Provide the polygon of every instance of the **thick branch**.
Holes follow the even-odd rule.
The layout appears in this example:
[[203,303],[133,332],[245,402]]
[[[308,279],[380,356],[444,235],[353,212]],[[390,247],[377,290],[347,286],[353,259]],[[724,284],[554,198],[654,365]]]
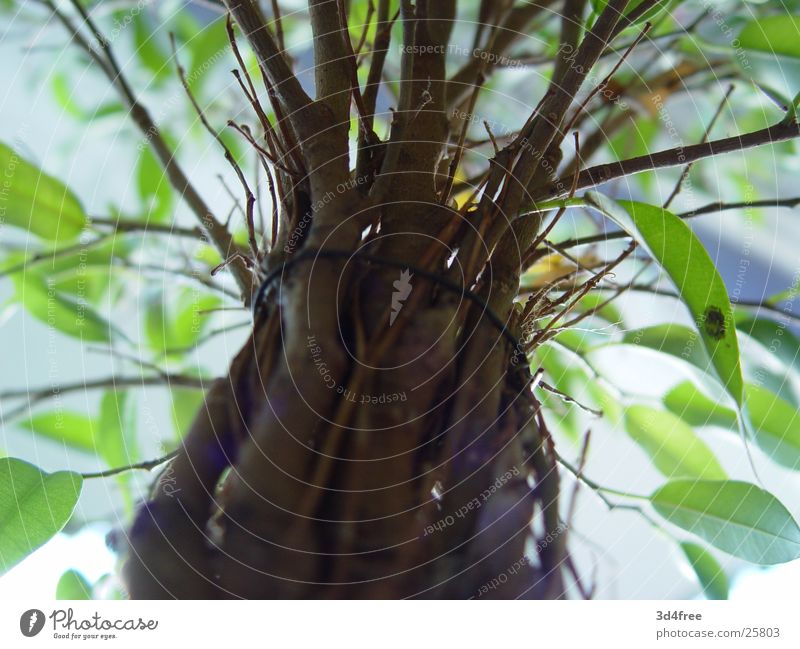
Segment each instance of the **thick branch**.
[[[226,0],[226,5],[236,21],[240,26],[256,54],[259,61],[265,68],[276,91],[278,97],[287,113],[291,115],[311,103],[311,99],[302,88],[299,81],[291,70],[282,53],[273,39],[262,13],[257,4],[251,0]],[[292,120],[293,125],[298,120]]]
[[[784,121],[770,127],[742,135],[722,139],[683,147],[678,147],[621,161],[606,163],[589,168],[581,172],[578,178],[577,189],[584,189],[596,186],[609,181],[647,171],[683,165],[713,156],[740,151],[768,144],[776,143],[792,139],[800,135],[800,124],[793,121]],[[563,196],[567,192],[557,189],[569,180],[563,179],[550,186],[544,196],[549,197]]]
[[[347,142],[337,136],[337,120],[331,108],[325,103],[312,101],[302,88],[300,82],[291,70],[268,29],[264,18],[256,2],[252,0],[225,0],[231,13],[244,32],[259,61],[269,78],[271,89],[284,112],[300,144],[308,172],[312,201],[320,201],[331,188],[347,181],[349,175]],[[321,209],[317,219],[330,210]],[[330,1],[335,8],[335,0]]]
[[337,0],[309,0],[308,6],[314,40],[314,68],[316,92],[316,100],[325,102],[331,110],[337,131],[346,139],[349,126],[349,111],[351,84],[350,63],[354,63],[350,56],[351,49],[346,47],[345,38],[349,39],[348,27],[340,23],[340,15]]

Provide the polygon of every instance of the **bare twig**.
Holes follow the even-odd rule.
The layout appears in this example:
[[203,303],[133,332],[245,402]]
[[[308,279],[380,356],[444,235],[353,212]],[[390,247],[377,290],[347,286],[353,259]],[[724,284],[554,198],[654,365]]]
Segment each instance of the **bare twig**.
[[[800,197],[794,197],[783,199],[766,199],[757,201],[728,203],[720,201],[713,202],[696,209],[677,214],[681,219],[689,219],[711,213],[741,209],[765,208],[769,207],[778,208],[794,208],[800,205]],[[610,241],[629,238],[629,234],[622,230],[611,232],[606,232],[595,235],[570,239],[552,245],[560,250]]]
[[93,225],[106,226],[111,227],[117,232],[136,232],[140,231],[146,233],[165,234],[196,239],[204,239],[204,231],[199,227],[181,227],[170,224],[164,224],[118,218],[92,217],[91,221]]
[[167,462],[175,457],[179,451],[175,450],[159,458],[154,459],[124,466],[110,469],[104,471],[88,473],[82,473],[81,476],[84,479],[90,479],[111,477],[132,470],[145,470],[149,471]]
[[[90,45],[81,32],[63,12],[58,8],[53,0],[41,0],[65,27],[74,41],[95,61],[116,88],[129,109],[129,114],[144,136],[162,165],[172,186],[181,196],[196,216],[205,232],[224,258],[237,248],[230,233],[224,225],[218,221],[183,171],[146,108],[140,103],[117,63],[108,40],[104,37],[85,9],[78,0],[71,0],[72,4],[94,36],[102,55]],[[232,266],[232,271],[243,297],[250,295],[251,274],[244,264],[237,263]]]
[[145,376],[113,376],[43,388],[23,389],[11,390],[0,393],[0,400],[8,400],[25,399],[24,403],[6,412],[3,419],[7,421],[13,420],[23,415],[31,408],[37,404],[60,395],[75,392],[83,392],[94,389],[114,389],[165,385],[170,386],[193,388],[204,390],[210,387],[215,379],[205,379],[187,375],[167,373]]
[[[759,301],[735,299],[730,301],[735,306],[756,310],[763,310],[768,312],[795,322],[800,323],[800,314],[796,314],[777,305]],[[646,284],[640,284],[632,283],[623,286],[624,290],[647,293],[679,300],[683,298],[677,293],[667,289],[663,289]],[[600,286],[596,286],[591,290],[600,291],[611,290],[610,287]],[[617,287],[613,290],[619,290]]]
[[[735,87],[733,84],[731,84],[717,108],[704,133],[701,143],[707,142],[716,123],[721,114],[723,109]],[[680,192],[684,183],[688,177],[694,163],[692,162],[685,166],[673,190],[663,205],[663,209],[667,209],[674,199]]]
[[170,33],[170,39],[177,72],[182,85],[198,117],[203,125],[224,151],[224,155],[236,174],[243,188],[246,198],[246,206],[245,217],[249,243],[253,259],[257,262],[260,258],[255,232],[254,213],[255,198],[240,166],[229,149],[215,129],[209,123],[191,90],[187,81],[184,70],[179,61],[174,35]]

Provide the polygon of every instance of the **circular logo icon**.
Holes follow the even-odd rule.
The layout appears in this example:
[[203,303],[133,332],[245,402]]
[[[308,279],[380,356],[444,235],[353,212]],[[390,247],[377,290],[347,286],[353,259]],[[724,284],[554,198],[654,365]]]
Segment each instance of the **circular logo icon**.
[[45,615],[41,610],[35,609],[30,609],[22,614],[20,621],[20,629],[23,635],[27,637],[31,637],[35,636],[43,629],[45,622]]

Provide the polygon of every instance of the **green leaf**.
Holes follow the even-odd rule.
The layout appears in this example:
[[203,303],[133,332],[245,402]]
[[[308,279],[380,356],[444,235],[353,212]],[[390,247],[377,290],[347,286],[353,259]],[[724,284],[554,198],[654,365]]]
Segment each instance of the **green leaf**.
[[63,573],[58,582],[56,589],[56,600],[92,600],[92,589],[91,585],[81,573],[73,569],[70,569]]
[[577,310],[582,313],[589,311],[594,311],[593,316],[601,318],[611,324],[620,324],[623,320],[622,314],[613,302],[608,302],[608,296],[601,295],[596,293],[590,293],[583,297],[577,306]]
[[[743,371],[745,382],[755,383],[770,390],[795,406],[800,405],[798,398],[797,388],[800,384],[800,375],[793,361],[785,360],[779,357],[776,346],[765,340],[759,340],[737,327]],[[787,357],[792,344],[790,340],[791,334],[787,332],[785,337]],[[776,344],[781,345],[782,340],[778,340]]]
[[621,341],[622,343],[641,347],[674,357],[695,366],[703,372],[713,371],[709,358],[700,340],[697,332],[682,325],[670,323],[652,326],[626,332]]
[[52,88],[54,97],[61,107],[71,116],[83,122],[89,122],[95,119],[110,115],[123,113],[124,108],[120,102],[113,101],[100,106],[94,111],[84,108],[76,102],[74,98],[76,93],[75,89],[63,74],[59,73],[52,76]]
[[714,425],[735,430],[737,429],[737,417],[734,411],[721,405],[707,396],[690,381],[685,381],[672,388],[664,397],[663,401],[667,408],[692,426],[701,426]]
[[78,473],[63,471],[49,474],[22,460],[7,457],[0,459],[0,533],[0,576],[6,572],[60,531],[70,518],[81,491],[82,479]]
[[[762,451],[776,463],[791,469],[800,470],[800,413],[796,408],[765,388],[747,383],[746,388],[747,404],[755,442]],[[665,395],[664,402],[668,409],[688,423],[694,426],[716,425],[737,431],[737,418],[735,412],[720,405],[697,389],[692,383],[687,381],[679,384]]]
[[648,453],[657,469],[668,478],[688,477],[712,480],[721,480],[727,477],[713,453],[685,422],[671,413],[644,406],[630,406],[625,412],[625,423],[628,434]]
[[2,187],[4,199],[0,215],[5,223],[24,229],[47,240],[65,241],[77,238],[87,224],[87,217],[78,199],[63,183],[41,171],[5,144],[0,143],[0,168],[2,168]]
[[755,440],[760,449],[775,462],[791,469],[800,470],[800,412],[778,396],[764,388],[748,384],[746,389],[748,410],[755,432]]
[[210,320],[207,311],[218,307],[221,301],[216,295],[199,292],[195,289],[182,288],[170,294],[157,293],[150,299],[145,315],[145,331],[149,347],[160,354],[168,354],[190,348],[200,340]]
[[168,220],[173,203],[173,195],[171,186],[164,171],[149,147],[144,147],[141,152],[136,173],[137,187],[140,198],[144,206],[146,220],[151,220],[157,223],[161,223]]
[[86,118],[85,112],[76,103],[73,98],[73,90],[63,73],[55,73],[51,79],[51,85],[54,97],[64,111],[73,117],[82,121]]
[[191,51],[191,58],[187,71],[187,78],[190,82],[194,93],[198,93],[209,76],[208,72],[212,69],[222,60],[228,60],[230,49],[224,17],[220,17],[215,21],[200,28],[186,44]]
[[[684,0],[659,0],[653,7],[645,11],[637,20],[633,22],[634,25],[639,24],[651,19],[664,10],[682,2]],[[598,14],[607,6],[609,0],[592,0],[592,5],[595,13]],[[626,16],[645,0],[630,0],[627,5],[625,11]]]
[[727,575],[711,553],[701,546],[691,542],[682,542],[680,546],[699,580],[707,599],[712,600],[728,600],[729,587]]
[[688,226],[676,215],[659,207],[628,201],[614,201],[597,192],[587,192],[587,202],[612,219],[636,239],[662,267],[673,282],[696,323],[704,347],[722,384],[741,410],[744,405],[744,392],[738,345],[731,306],[726,288],[709,254]]
[[76,449],[95,454],[95,445],[93,435],[93,420],[79,413],[68,411],[52,411],[37,414],[19,424],[21,426],[30,430],[38,435],[66,444]]
[[[581,381],[581,371],[578,365],[568,363],[560,349],[550,344],[541,346],[537,349],[533,358],[533,365],[545,370],[544,379],[554,387],[564,392],[572,392],[576,382]],[[552,418],[564,435],[573,441],[579,439],[580,434],[577,408],[563,402],[558,396],[546,391],[540,391],[540,398],[545,408],[552,414]]]
[[[96,424],[97,452],[110,468],[116,468],[132,464],[139,460],[136,439],[136,412],[131,395],[126,391],[111,390],[104,393],[101,399],[99,412]],[[133,498],[130,486],[131,480],[131,472],[122,472],[115,477],[121,489],[126,508],[130,511],[133,506]]]
[[740,46],[745,49],[787,56],[800,59],[800,16],[794,16],[787,13],[782,13],[774,15],[758,18],[747,23],[741,31],[738,38]]
[[135,416],[136,412],[130,395],[127,391],[111,390],[105,392],[101,398],[99,414],[96,424],[97,449],[98,453],[111,468],[135,463],[139,458],[135,443]]
[[162,81],[170,75],[174,70],[158,42],[159,38],[158,29],[149,23],[145,14],[139,13],[133,18],[134,28],[134,40],[135,54],[144,67],[153,74],[153,80],[157,83]]
[[203,403],[204,397],[203,392],[197,390],[177,387],[171,388],[171,407],[170,412],[177,438],[182,439],[187,433],[194,419]]
[[116,337],[124,338],[120,330],[99,315],[87,304],[57,292],[53,280],[33,272],[12,275],[16,290],[16,297],[33,317],[65,334],[85,341],[98,342],[109,342]]
[[748,314],[735,313],[737,329],[755,340],[762,345],[766,352],[776,357],[789,369],[796,369],[797,364],[800,360],[800,341],[787,326],[785,322],[778,322],[761,318],[753,317]]
[[59,294],[68,294],[78,300],[96,304],[104,297],[116,276],[113,272],[114,259],[126,259],[138,241],[137,235],[123,235],[104,240],[89,241],[74,252],[63,252],[75,248],[74,244],[42,247],[28,250],[28,254],[17,251],[7,256],[0,265],[0,274],[8,274],[19,288],[28,282],[48,285]]
[[120,282],[120,277],[109,269],[96,266],[88,266],[77,271],[73,270],[62,273],[51,275],[53,282],[53,286],[58,293],[82,300],[94,306],[108,304],[102,301],[109,296],[109,290]]
[[574,328],[567,328],[555,335],[553,339],[561,345],[567,348],[576,354],[583,355],[607,344],[607,335],[602,334],[591,330],[585,330]]
[[800,558],[800,528],[785,507],[771,494],[755,485],[737,481],[709,481],[677,480],[668,483],[655,491],[650,497],[651,504],[657,512],[669,522],[703,539],[710,544],[732,555],[757,564],[772,565]]
[[[736,39],[726,38],[724,45],[733,60],[758,86],[769,88],[772,93],[783,97],[784,104],[787,98],[794,97],[800,88],[800,18],[796,12],[784,12],[747,21]],[[792,104],[787,112],[786,120],[796,120],[796,104]]]

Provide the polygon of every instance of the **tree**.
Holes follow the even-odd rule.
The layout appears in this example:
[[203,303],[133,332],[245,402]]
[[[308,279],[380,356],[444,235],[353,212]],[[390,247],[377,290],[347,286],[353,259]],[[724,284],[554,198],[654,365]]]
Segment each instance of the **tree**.
[[[0,465],[0,505],[9,526],[0,550],[5,570],[57,532],[69,519],[85,479],[117,476],[132,502],[131,471],[159,467],[160,474],[123,534],[124,578],[130,597],[530,597],[591,596],[593,590],[571,556],[575,492],[563,492],[570,479],[614,509],[632,509],[676,538],[709,596],[725,596],[726,578],[708,546],[761,565],[800,558],[800,529],[788,509],[753,476],[752,481],[732,480],[696,428],[712,424],[738,433],[742,457],[764,454],[783,467],[797,470],[800,455],[791,292],[755,304],[734,297],[688,221],[703,215],[797,205],[796,197],[753,197],[750,182],[725,182],[711,203],[679,213],[669,210],[698,179],[694,164],[724,154],[788,158],[800,133],[790,72],[800,58],[794,5],[734,3],[734,15],[700,2],[637,0],[494,1],[314,0],[284,16],[273,0],[269,20],[254,0],[227,0],[224,15],[204,26],[183,12],[165,29],[153,23],[142,2],[103,15],[98,6],[43,0],[22,10],[57,22],[93,72],[105,75],[119,99],[87,110],[59,76],[53,90],[76,117],[126,116],[139,131],[137,185],[146,205],[139,217],[117,208],[109,218],[89,217],[74,192],[8,145],[1,150],[8,183],[4,220],[43,244],[33,253],[8,250],[3,268],[25,310],[66,334],[107,346],[127,362],[137,347],[150,348],[151,360],[134,354],[143,376],[101,378],[76,390],[105,389],[98,417],[44,410],[22,422],[32,432],[99,455],[110,469],[90,474],[47,472],[14,457]],[[141,97],[151,87],[172,89],[164,108],[174,107],[178,83],[206,136],[219,146],[241,188],[227,220],[215,214],[176,152],[176,138]],[[198,403],[184,391],[208,388],[196,416],[174,451],[144,463],[130,452],[130,389],[144,383],[168,385],[182,411]],[[648,496],[608,487],[584,475],[590,447],[585,418],[601,415],[632,437],[666,481]],[[658,404],[615,389],[591,355],[607,345],[645,347],[693,366],[692,377],[673,386]],[[210,384],[186,360],[211,335],[205,316],[237,300],[253,313],[249,334],[223,376]],[[148,270],[159,269],[203,289],[161,293],[146,307],[144,341],[135,340],[94,307],[114,305],[128,291],[122,269]],[[636,291],[681,301],[691,321],[672,318],[627,334],[617,304]],[[208,72],[221,59],[234,66],[236,100],[207,99]],[[163,241],[179,238],[203,243],[201,262],[165,265]],[[139,87],[115,50],[130,33],[148,82]],[[14,417],[71,386],[2,394],[23,400]],[[682,124],[670,105],[685,96],[698,102],[698,119]],[[309,48],[288,43],[306,21],[313,37]],[[171,219],[177,199],[195,216],[192,226]],[[714,132],[723,122],[754,127],[719,138]],[[759,345],[757,354],[744,355],[742,341]],[[610,331],[610,344],[585,331]],[[654,178],[673,187],[664,197]]]

